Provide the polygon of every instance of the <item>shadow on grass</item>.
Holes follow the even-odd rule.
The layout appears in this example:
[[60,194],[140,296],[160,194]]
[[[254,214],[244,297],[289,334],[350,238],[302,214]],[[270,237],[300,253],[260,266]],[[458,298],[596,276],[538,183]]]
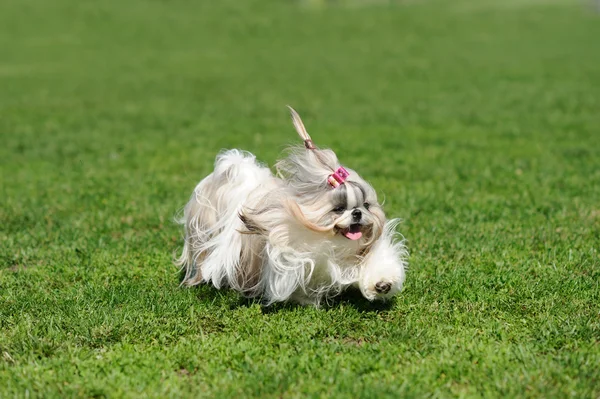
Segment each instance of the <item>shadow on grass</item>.
[[[338,296],[322,302],[319,307],[325,311],[332,309],[338,308],[341,306],[351,307],[360,312],[374,312],[376,313],[389,311],[393,306],[393,301],[381,302],[382,301],[370,302],[364,298],[358,289],[354,289],[350,288]],[[301,305],[293,303],[276,303],[271,305],[262,307],[262,313],[265,314],[276,313],[282,311],[286,311],[305,308],[308,305]]]
[[[261,311],[263,315],[285,312],[295,311],[309,307],[311,305],[302,305],[295,303],[284,302],[267,305],[262,298],[250,298],[244,297],[235,291],[230,289],[217,289],[211,285],[207,284],[202,284],[193,288],[196,292],[197,298],[203,302],[219,307],[226,307],[232,310],[239,308],[249,308],[258,305],[261,307]],[[360,312],[388,312],[393,306],[394,300],[383,302],[379,301],[375,302],[370,302],[363,297],[359,290],[355,289],[349,289],[338,296],[322,302],[318,308],[325,311],[343,306],[350,307],[355,309]]]
[[[359,291],[354,292],[346,292],[321,304],[318,308],[325,311],[338,308],[341,306],[351,307],[362,313],[376,313],[389,311],[393,306],[393,301],[383,302],[369,302],[361,295]],[[271,305],[262,307],[262,314],[269,314],[305,308],[311,305],[301,305],[293,303],[276,303]]]

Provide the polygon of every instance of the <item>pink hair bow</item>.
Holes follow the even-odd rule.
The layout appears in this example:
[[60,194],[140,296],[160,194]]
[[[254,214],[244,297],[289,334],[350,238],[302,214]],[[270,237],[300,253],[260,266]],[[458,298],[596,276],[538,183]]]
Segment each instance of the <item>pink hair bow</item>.
[[328,179],[327,180],[329,184],[332,188],[336,188],[343,184],[347,178],[348,178],[349,174],[346,169],[340,166],[333,174],[329,175]]

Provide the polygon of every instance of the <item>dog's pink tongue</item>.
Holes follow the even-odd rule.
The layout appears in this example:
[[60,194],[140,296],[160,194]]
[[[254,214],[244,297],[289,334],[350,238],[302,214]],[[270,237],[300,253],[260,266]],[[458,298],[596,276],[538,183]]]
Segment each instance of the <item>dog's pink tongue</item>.
[[359,226],[351,226],[349,230],[349,231],[344,234],[346,238],[353,240],[357,240],[361,238],[362,237],[362,233]]
[[349,232],[345,233],[345,237],[346,237],[352,240],[357,240],[361,238],[362,236],[362,231],[361,233],[360,231],[355,233]]

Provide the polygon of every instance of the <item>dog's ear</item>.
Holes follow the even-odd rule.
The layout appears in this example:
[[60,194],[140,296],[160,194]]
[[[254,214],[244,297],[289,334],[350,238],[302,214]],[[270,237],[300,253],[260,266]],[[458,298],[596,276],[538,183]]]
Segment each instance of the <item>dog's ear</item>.
[[297,222],[306,228],[315,232],[323,233],[331,230],[333,226],[320,226],[310,221],[305,215],[298,204],[298,203],[290,199],[289,199],[284,202],[284,206],[286,209],[289,215],[293,217]]
[[243,210],[239,212],[238,216],[244,226],[244,229],[239,231],[240,234],[251,234],[266,235],[267,231],[266,227],[261,225],[261,223],[257,219],[259,218],[253,218],[247,211]]
[[310,221],[306,216],[296,201],[289,198],[281,202],[281,205],[276,207],[270,206],[263,209],[244,209],[239,212],[239,217],[245,228],[239,231],[242,234],[250,234],[268,236],[275,226],[273,225],[275,220],[279,221],[287,219],[291,220],[309,230],[320,233],[331,231],[334,226],[320,226]]

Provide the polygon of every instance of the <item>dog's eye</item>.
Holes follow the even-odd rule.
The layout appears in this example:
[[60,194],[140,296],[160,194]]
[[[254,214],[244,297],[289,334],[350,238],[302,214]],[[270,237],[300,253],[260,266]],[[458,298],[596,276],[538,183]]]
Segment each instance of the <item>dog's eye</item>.
[[345,211],[345,207],[341,206],[337,206],[339,207],[334,208],[332,211],[339,214],[339,213],[343,213]]
[[369,210],[370,206],[371,205],[367,202],[366,201],[363,205],[363,207],[367,210]]

